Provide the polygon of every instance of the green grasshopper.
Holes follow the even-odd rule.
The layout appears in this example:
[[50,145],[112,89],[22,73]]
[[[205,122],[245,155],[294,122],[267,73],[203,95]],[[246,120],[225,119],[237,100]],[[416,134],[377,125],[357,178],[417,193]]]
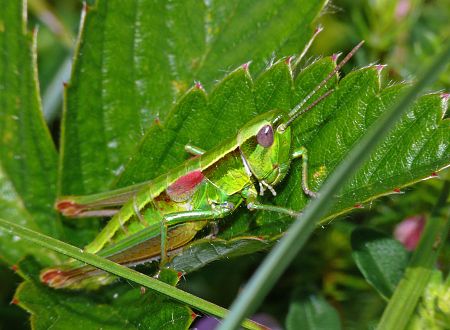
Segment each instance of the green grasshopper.
[[[302,188],[305,194],[313,198],[317,194],[310,190],[307,183],[308,173],[307,150],[303,147],[293,151],[290,125],[301,115],[313,108],[330,94],[332,90],[325,93],[305,107],[306,102],[314,96],[333,77],[361,46],[362,42],[353,49],[319,85],[288,113],[278,110],[272,110],[256,117],[242,127],[236,136],[222,143],[210,151],[205,152],[193,146],[186,146],[186,150],[195,156],[179,166],[148,182],[108,192],[85,196],[71,196],[59,198],[55,206],[63,215],[71,217],[114,216],[92,242],[84,248],[86,252],[98,254],[118,263],[131,266],[161,257],[161,264],[165,263],[171,255],[191,241],[198,232],[213,220],[223,218],[234,212],[244,202],[249,210],[265,210],[295,216],[299,213],[283,207],[258,203],[258,196],[268,191],[276,195],[274,187],[284,179],[293,159],[302,158]],[[64,265],[42,270],[41,281],[54,288],[80,288],[110,283],[113,277],[93,267],[73,261]],[[120,209],[110,209],[121,205]]]

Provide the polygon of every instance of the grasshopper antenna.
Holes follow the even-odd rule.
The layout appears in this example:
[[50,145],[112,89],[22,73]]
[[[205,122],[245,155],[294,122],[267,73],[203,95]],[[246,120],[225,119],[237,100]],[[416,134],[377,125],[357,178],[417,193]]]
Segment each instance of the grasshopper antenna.
[[330,72],[328,76],[318,85],[297,105],[291,110],[289,114],[289,118],[286,122],[281,124],[278,128],[281,132],[285,130],[297,117],[306,112],[312,108],[320,102],[326,97],[331,94],[332,90],[329,91],[323,95],[314,102],[304,110],[300,111],[306,102],[312,97],[321,89],[322,89],[327,82],[347,63],[363,44],[365,42],[362,41],[356,45],[337,66],[334,70]]

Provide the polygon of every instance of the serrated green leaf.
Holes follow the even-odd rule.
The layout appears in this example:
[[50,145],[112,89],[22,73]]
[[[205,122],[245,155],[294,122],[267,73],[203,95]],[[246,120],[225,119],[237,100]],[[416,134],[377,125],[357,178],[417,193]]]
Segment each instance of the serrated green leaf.
[[[206,150],[218,144],[224,136],[231,136],[237,133],[239,126],[236,125],[242,115],[246,121],[255,115],[255,107],[251,96],[252,94],[253,84],[247,71],[241,68],[229,75],[217,85],[209,98],[197,88],[191,89],[183,98],[168,118],[167,123],[163,122],[161,128],[157,125],[152,127],[142,141],[138,150],[118,182],[118,186],[125,186],[135,182],[133,179],[137,177],[137,182],[145,180],[148,173],[156,176],[164,173],[169,169],[183,162],[189,156],[184,150],[184,145],[190,143]],[[161,129],[168,132],[173,137],[165,143],[159,143],[159,137]],[[196,94],[202,94],[202,99],[197,101]],[[208,132],[199,128],[209,126]],[[229,102],[231,97],[235,102]],[[231,123],[226,126],[222,123]],[[179,115],[179,108],[182,109]]]
[[[183,150],[185,144],[190,143],[208,150],[223,139],[234,136],[241,125],[258,112],[257,104],[263,105],[263,99],[271,103],[265,107],[286,109],[288,104],[297,103],[333,69],[334,63],[331,58],[325,58],[304,69],[297,77],[292,91],[293,78],[288,64],[284,61],[277,63],[253,82],[244,67],[237,69],[218,84],[209,96],[198,87],[191,89],[180,101],[168,117],[167,121],[152,127],[141,143],[138,150],[127,166],[118,184],[125,185],[145,180],[148,173],[155,175],[161,174],[189,157]],[[394,193],[397,189],[428,177],[432,172],[444,167],[450,162],[448,151],[450,132],[447,126],[448,120],[443,120],[446,104],[439,94],[430,94],[421,98],[387,139],[337,198],[337,204],[327,218],[335,217],[384,194]],[[295,126],[295,146],[306,146],[309,152],[309,185],[316,191],[331,172],[344,157],[349,149],[366,131],[376,119],[400,94],[405,85],[397,85],[381,88],[379,67],[369,67],[352,72],[337,84],[333,79],[323,91],[334,87],[336,91],[312,111],[299,120]],[[290,223],[291,219],[271,213],[257,215],[255,224],[247,211],[241,209],[235,216],[224,219],[221,224],[224,229],[218,236],[228,239],[242,235],[264,236],[270,240],[276,239]],[[301,162],[293,162],[288,179],[277,188],[278,194],[277,198],[266,198],[266,202],[287,206],[300,211],[308,201],[301,188]],[[196,269],[199,264],[193,256],[193,266],[183,265],[186,269]],[[291,98],[287,103],[285,97]]]
[[142,294],[139,288],[132,288],[127,284],[118,284],[99,295],[95,295],[85,292],[76,293],[50,289],[39,282],[38,275],[41,267],[33,260],[28,259],[19,264],[20,272],[29,280],[20,286],[16,293],[14,301],[31,313],[31,326],[36,330],[53,328],[58,329],[97,329],[101,328],[116,329],[188,329],[193,320],[193,312],[186,307],[152,291]]
[[[210,2],[188,1],[170,3],[146,0],[114,2],[99,0],[93,6],[88,6],[82,28],[71,80],[66,93],[66,104],[63,123],[60,192],[64,194],[80,194],[107,190],[128,161],[141,137],[156,117],[165,119],[173,101],[183,94],[198,79],[208,88],[225,72],[251,60],[253,69],[259,73],[274,54],[281,56],[297,52],[309,40],[312,22],[327,1],[288,0],[240,1]],[[152,178],[156,173],[148,172],[146,179]]]
[[[48,130],[42,116],[35,64],[35,35],[30,34],[26,28],[26,23],[23,19],[23,1],[0,1],[1,10],[0,15],[0,47],[2,54],[2,59],[0,63],[0,182],[0,216],[16,221],[21,224],[56,237],[61,237],[61,230],[58,218],[52,207],[56,196],[56,152]],[[1,255],[8,263],[14,263],[22,256],[27,253],[40,254],[37,250],[25,243],[20,242],[12,236],[1,233],[0,237]],[[41,260],[46,258],[42,256]]]
[[[332,218],[381,195],[394,193],[397,189],[431,176],[435,172],[448,165],[450,161],[449,144],[450,133],[448,119],[443,120],[447,105],[445,101],[439,94],[430,94],[419,99],[411,110],[407,113],[382,145],[377,148],[368,162],[357,173],[353,180],[344,187],[328,218]],[[316,192],[328,175],[343,160],[351,146],[366,132],[368,128],[388,106],[393,104],[405,85],[396,85],[385,88],[381,88],[379,73],[377,67],[369,67],[351,73],[341,81],[336,91],[323,104],[299,121],[301,128],[298,132],[299,140],[296,144],[305,146],[309,152],[309,184]],[[304,208],[306,201],[299,187],[300,173],[299,169],[294,167],[286,187],[277,198],[278,203],[293,205],[294,210]]]
[[396,286],[402,277],[409,260],[409,256],[406,250],[399,241],[388,237],[380,232],[366,228],[357,228],[352,232],[351,241],[353,251],[352,255],[358,267],[366,279],[385,299],[389,299],[392,295]]
[[[447,119],[443,120],[446,108],[445,100],[439,94],[429,94],[420,98],[387,139],[375,152],[371,158],[337,197],[337,203],[326,219],[333,218],[382,195],[394,193],[400,188],[429,177],[434,172],[450,164],[449,144],[450,132]],[[309,152],[309,185],[316,191],[345,155],[350,148],[380,115],[402,92],[405,85],[401,84],[382,88],[379,67],[368,67],[353,72],[340,81],[335,92],[313,110],[298,121],[295,126],[295,146],[306,146]],[[214,144],[216,139],[232,137],[240,125],[232,115],[228,121],[220,111],[211,113],[211,101],[203,108],[206,121],[201,121],[202,115],[197,108],[190,109],[181,102],[168,117],[167,124],[149,131],[171,131],[174,126],[179,134],[177,140],[167,144],[167,150],[161,143],[157,143],[157,134],[148,134],[144,139],[139,150],[125,170],[123,179],[127,183],[135,183],[131,178],[135,176],[142,178],[144,173],[164,173],[171,163],[178,164],[188,157],[183,150],[184,144],[191,143],[209,150],[204,144]],[[228,102],[220,107],[225,113],[229,109],[242,109],[237,118],[244,124],[245,111],[252,113],[260,110],[253,105],[264,100],[271,100],[270,108],[286,109],[286,95],[290,98],[289,104],[296,104],[334,68],[332,58],[325,58],[304,69],[295,80],[294,93],[290,92],[293,78],[287,65],[284,61],[275,65],[255,80],[253,87],[247,90],[249,78],[239,69],[218,84],[209,100],[221,95]],[[218,236],[227,239],[241,235],[251,234],[272,239],[277,238],[291,222],[290,218],[271,213],[259,214],[256,218],[256,226],[247,212],[242,210],[233,217],[224,219],[220,224],[224,229]],[[266,202],[286,206],[300,211],[308,201],[301,188],[301,166],[299,161],[294,161],[287,179],[277,189],[277,198],[265,198]],[[184,118],[192,119],[197,126],[194,134],[191,121],[184,129]],[[152,158],[152,149],[159,150],[161,157]],[[332,80],[322,93],[336,85],[336,81]],[[255,103],[245,102],[242,95],[248,95]],[[180,108],[184,108],[182,117],[176,116]],[[171,154],[175,146],[179,155]],[[211,123],[216,134],[211,135]],[[285,97],[267,97],[279,94]],[[185,98],[190,99],[193,89]],[[163,166],[158,172],[159,164]],[[221,119],[216,122],[212,118]]]
[[[278,54],[292,53],[308,41],[310,33],[305,33],[325,1],[289,1],[289,6],[269,1],[259,3],[257,10],[253,11],[254,3],[240,1],[212,4],[207,13],[197,10],[206,4],[196,2],[171,5],[142,1],[134,3],[114,3],[98,0],[93,7],[88,7],[75,61],[72,78],[66,90],[66,104],[62,133],[62,159],[60,169],[60,191],[74,193],[97,191],[109,186],[128,161],[138,141],[155,116],[159,114],[163,119],[174,97],[181,95],[194,79],[201,79],[206,87],[232,65],[254,59],[253,68],[260,70],[276,48]],[[36,313],[33,323],[38,327],[54,326],[53,320],[58,321],[57,326],[63,327],[76,321],[70,314],[80,303],[89,304],[86,297],[75,294],[71,297],[61,296],[61,292],[44,292],[38,283],[26,282],[18,293],[19,303]],[[218,114],[224,106],[235,111],[232,117],[239,118],[241,104],[226,105],[226,88],[209,100]],[[202,38],[211,49],[201,50],[201,63],[197,63],[196,50],[185,34],[194,33],[202,34],[203,28],[209,36]],[[97,326],[96,319],[115,311],[107,308],[86,316],[87,320],[79,326]],[[241,93],[248,94],[253,85],[246,69],[236,73],[246,77]],[[185,103],[188,107],[196,103],[202,111],[201,98],[206,99],[201,90],[197,90],[197,100]],[[183,9],[201,18],[194,29]],[[44,296],[54,303],[56,313],[47,314]],[[254,20],[262,21],[268,19],[258,29],[254,29]],[[172,28],[182,34],[169,38],[167,34],[172,35]],[[252,102],[247,94],[242,100],[243,104]],[[249,40],[260,40],[256,48]],[[243,118],[251,118],[255,113],[246,113]],[[236,132],[236,127],[230,126],[224,129]],[[159,7],[168,15],[160,15]],[[123,47],[129,40],[132,47]],[[296,16],[305,13],[302,20]],[[214,58],[220,58],[219,67]],[[126,307],[131,303],[121,301]],[[192,73],[192,66],[199,66]],[[243,15],[247,22],[243,26]],[[123,63],[134,63],[130,67]],[[172,140],[169,133],[166,140]],[[99,319],[98,327],[104,321]],[[249,28],[252,33],[245,33]],[[153,327],[161,327],[153,323]]]
[[[272,51],[285,42],[278,55],[296,53],[304,42],[291,43],[292,26],[309,26],[323,2],[298,1],[300,11],[279,3],[270,2],[277,10],[267,9],[269,2],[259,2],[257,10],[250,10],[251,2],[241,1],[212,4],[205,16],[205,4],[198,2],[169,5],[144,1],[116,3],[98,0],[93,7],[89,7],[80,40],[71,82],[68,87],[63,128],[60,189],[62,193],[85,193],[107,189],[117,181],[117,186],[148,180],[178,164],[188,157],[183,150],[184,144],[191,143],[210,150],[220,141],[235,134],[240,127],[257,113],[273,108],[287,109],[296,104],[331,71],[335,63],[328,57],[305,69],[297,77],[291,76],[291,69],[284,60],[274,65],[260,76],[251,77],[244,66],[236,69],[210,91],[213,80],[253,58],[252,71],[259,73]],[[408,115],[387,143],[344,191],[330,217],[352,209],[355,204],[364,202],[426,177],[448,164],[449,127],[442,114],[447,110],[437,94],[423,97],[416,107],[421,116]],[[296,146],[307,146],[310,152],[310,186],[316,190],[345,155],[348,150],[365,132],[367,128],[400,93],[401,87],[380,88],[377,66],[355,71],[341,81],[332,96],[296,123]],[[243,208],[238,216],[224,219],[223,237],[246,243],[239,235],[262,235],[273,240],[283,232],[291,220],[274,215],[253,217]],[[194,258],[206,252],[208,262],[228,255],[254,252],[252,246],[217,241],[206,244],[195,242],[184,250],[193,249],[192,261],[184,259],[186,269],[199,268],[199,262]],[[289,178],[278,188],[278,197],[267,201],[301,210],[308,200],[300,190],[300,162],[294,162]],[[196,48],[195,40],[208,40],[207,35],[212,33],[216,38],[211,49]],[[198,85],[181,98],[194,79],[201,79],[209,93],[204,92]],[[21,297],[23,305],[48,291],[35,291]],[[73,294],[69,307],[77,306],[77,297],[83,300],[85,295]],[[188,21],[193,11],[202,17],[201,23]],[[172,101],[180,98],[172,113],[167,114]],[[223,244],[225,253],[209,253]],[[302,10],[306,11],[305,20],[296,17]],[[255,29],[255,21],[264,22],[261,29]],[[398,152],[388,146],[404,145]],[[161,124],[152,122],[159,112]],[[328,88],[337,84],[333,79]],[[308,34],[299,37],[307,41]],[[291,24],[289,29],[284,29],[285,24]],[[63,297],[57,303],[65,304]],[[281,14],[278,20],[271,17]]]
[[301,329],[310,330],[330,330],[334,329],[338,330],[341,329],[339,316],[337,312],[322,296],[311,295],[306,298],[294,300],[290,305],[288,314],[286,320],[286,329],[289,330]]

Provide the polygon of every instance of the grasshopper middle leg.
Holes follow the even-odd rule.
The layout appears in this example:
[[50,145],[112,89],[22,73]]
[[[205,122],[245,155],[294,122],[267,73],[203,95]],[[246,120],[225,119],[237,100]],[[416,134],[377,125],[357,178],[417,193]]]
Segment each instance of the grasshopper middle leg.
[[236,207],[231,203],[223,203],[215,205],[215,207],[208,210],[197,210],[182,212],[178,212],[164,215],[163,219],[160,224],[161,228],[161,263],[162,265],[167,262],[167,258],[168,248],[167,244],[168,238],[168,231],[170,226],[187,222],[198,221],[203,221],[205,220],[222,218],[231,213]]
[[246,207],[250,210],[258,210],[274,212],[288,215],[292,217],[295,217],[302,213],[298,212],[291,209],[269,204],[261,204],[253,202],[249,202]]

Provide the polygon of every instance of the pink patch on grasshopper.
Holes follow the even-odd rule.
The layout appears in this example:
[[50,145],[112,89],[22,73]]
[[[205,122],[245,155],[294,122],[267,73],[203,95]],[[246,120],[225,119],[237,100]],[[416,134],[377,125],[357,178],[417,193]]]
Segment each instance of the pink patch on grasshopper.
[[166,191],[168,196],[174,201],[179,202],[187,200],[195,191],[196,186],[197,186],[203,181],[204,177],[203,173],[198,170],[189,173],[183,176],[178,179],[168,187]]

